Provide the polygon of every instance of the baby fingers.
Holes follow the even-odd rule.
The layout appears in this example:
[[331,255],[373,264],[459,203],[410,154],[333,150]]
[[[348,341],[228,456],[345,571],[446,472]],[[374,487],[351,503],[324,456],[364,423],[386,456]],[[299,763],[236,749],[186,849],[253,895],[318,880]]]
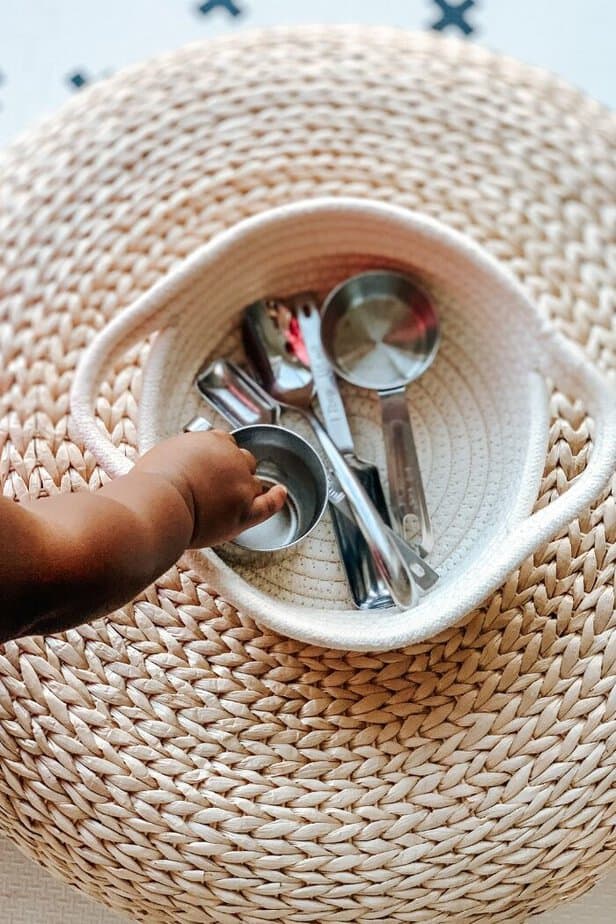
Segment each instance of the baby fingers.
[[254,499],[246,521],[245,529],[263,522],[283,508],[287,495],[287,490],[282,484],[276,484],[265,491],[257,495]]

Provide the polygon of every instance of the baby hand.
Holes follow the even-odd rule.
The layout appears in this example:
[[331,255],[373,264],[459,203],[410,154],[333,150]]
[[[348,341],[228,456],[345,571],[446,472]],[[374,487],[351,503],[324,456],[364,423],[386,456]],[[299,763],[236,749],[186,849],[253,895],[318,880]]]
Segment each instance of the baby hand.
[[194,548],[216,545],[233,538],[246,529],[264,521],[282,508],[287,497],[284,485],[274,485],[264,492],[262,482],[255,476],[256,461],[252,453],[238,447],[232,435],[217,429],[204,432],[192,432],[172,437],[146,453],[135,465],[135,471],[149,472],[166,477],[181,493],[192,515],[194,527],[189,547]]

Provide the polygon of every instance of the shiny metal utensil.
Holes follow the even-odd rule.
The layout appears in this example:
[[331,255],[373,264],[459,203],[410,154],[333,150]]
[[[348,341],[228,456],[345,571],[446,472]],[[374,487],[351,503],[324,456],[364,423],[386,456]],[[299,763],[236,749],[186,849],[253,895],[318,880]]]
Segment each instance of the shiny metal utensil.
[[[372,500],[385,523],[391,526],[390,514],[377,467],[357,457],[345,409],[335,376],[322,348],[320,334],[320,312],[315,294],[305,291],[286,300],[299,324],[321,411],[326,429]],[[359,609],[385,608],[394,604],[377,569],[367,544],[349,509],[342,507],[342,499],[336,504],[330,494],[332,523],[354,602]]]
[[[218,359],[200,372],[197,378],[199,391],[206,401],[234,427],[239,427],[247,423],[280,424],[281,405],[265,392],[251,376],[230,360]],[[428,590],[437,582],[438,576],[401,537],[396,535],[389,526],[385,528],[394,541],[421,589]],[[352,512],[344,494],[333,472],[329,471],[329,498],[350,526],[355,526]],[[203,418],[198,416],[188,423],[184,429],[191,430],[210,429],[211,425]],[[353,568],[359,570],[363,567],[362,562],[352,560]]]
[[[298,321],[305,353],[311,373],[324,422],[329,434],[340,450],[347,458],[355,456],[353,439],[337,381],[328,359],[322,347],[320,329],[320,311],[315,293],[303,292],[290,297],[287,301],[292,313],[292,319]],[[281,331],[284,337],[286,331]]]
[[[275,322],[276,315],[282,308],[281,303],[260,301],[248,307],[244,314],[242,328],[247,356],[252,362],[262,385],[281,405],[301,412],[311,426],[347,499],[379,572],[396,604],[404,608],[410,607],[415,599],[415,578],[377,510],[354,473],[311,408],[314,391],[311,373],[307,370],[298,377],[299,368],[286,361],[285,351],[280,349],[280,331]],[[291,334],[301,336],[297,320],[289,328]]]
[[[406,541],[403,537],[395,533],[391,527],[384,524],[386,533],[396,545],[400,554],[404,560],[418,587],[425,592],[429,591],[439,580],[439,576]],[[330,503],[346,519],[349,531],[352,527],[358,528],[355,514],[349,503],[347,498],[333,472],[329,471],[328,475],[330,480],[330,485],[328,494]],[[365,571],[366,565],[365,560],[355,556],[355,568]],[[364,609],[384,608],[385,603],[379,607],[366,605]],[[350,555],[355,547],[351,547],[349,553]]]
[[380,398],[390,491],[390,508],[395,521],[404,534],[415,524],[419,527],[422,547],[429,552],[433,544],[432,528],[404,389],[428,368],[437,353],[440,336],[438,319],[432,299],[409,278],[399,273],[388,271],[370,271],[351,277],[332,291],[323,304],[321,320],[321,338],[325,353],[337,374],[354,385],[377,391]]
[[[271,561],[273,555],[280,557],[298,548],[319,522],[327,505],[329,487],[327,473],[319,456],[306,440],[294,432],[273,424],[252,422],[248,425],[236,427],[232,431],[238,445],[252,453],[257,462],[256,474],[266,487],[283,482],[288,490],[284,507],[265,521],[242,532],[231,542],[222,544],[221,548],[234,557],[255,562]],[[202,431],[212,429],[212,425],[202,417],[195,417],[184,427],[184,431]]]
[[200,393],[215,411],[236,427],[259,423],[279,424],[280,406],[251,376],[247,375],[241,367],[229,360],[216,359],[198,373],[195,383]]

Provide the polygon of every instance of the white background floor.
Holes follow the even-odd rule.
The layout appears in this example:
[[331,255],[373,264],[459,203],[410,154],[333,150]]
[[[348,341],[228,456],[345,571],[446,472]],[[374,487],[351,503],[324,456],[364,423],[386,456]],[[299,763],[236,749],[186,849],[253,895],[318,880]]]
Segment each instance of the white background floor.
[[[239,0],[203,3],[199,0],[112,0],[96,3],[79,0],[0,0],[0,146],[53,110],[85,84],[139,60],[194,40],[258,26],[307,22],[364,22],[427,30],[443,16],[437,0]],[[477,0],[463,18],[474,30],[468,39],[558,73],[607,105],[616,107],[616,1],[606,0]],[[7,924],[118,924],[123,920],[52,879],[20,855],[9,842],[0,838],[0,923]],[[587,897],[534,920],[532,924],[614,924],[616,920],[616,870]],[[460,29],[450,24],[445,34],[462,36]],[[226,8],[228,4],[239,12],[235,16]]]

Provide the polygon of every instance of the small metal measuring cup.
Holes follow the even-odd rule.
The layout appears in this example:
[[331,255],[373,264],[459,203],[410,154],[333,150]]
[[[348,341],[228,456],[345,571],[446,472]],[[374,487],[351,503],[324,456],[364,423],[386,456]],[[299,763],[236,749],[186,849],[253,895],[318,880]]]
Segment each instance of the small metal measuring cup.
[[401,531],[415,523],[419,526],[422,547],[429,552],[433,544],[432,530],[405,393],[406,386],[425,372],[435,357],[440,340],[438,319],[432,299],[407,276],[393,271],[369,271],[347,279],[329,294],[322,308],[321,335],[324,351],[337,374],[353,385],[376,391],[380,398],[389,483],[391,512]]
[[[256,474],[266,487],[280,482],[287,487],[287,497],[283,508],[264,522],[246,530],[221,547],[229,556],[256,563],[271,562],[274,554],[280,558],[297,549],[313,530],[321,519],[328,503],[328,478],[321,459],[310,444],[296,433],[272,424],[257,423],[233,429],[232,433],[239,447],[251,451],[257,462]],[[202,431],[212,429],[212,425],[203,417],[195,417],[184,427],[185,431]]]

